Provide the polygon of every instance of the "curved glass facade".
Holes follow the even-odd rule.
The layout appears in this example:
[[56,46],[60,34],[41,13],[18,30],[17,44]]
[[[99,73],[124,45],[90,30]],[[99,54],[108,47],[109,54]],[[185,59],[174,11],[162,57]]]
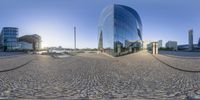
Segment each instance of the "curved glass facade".
[[104,51],[109,54],[115,56],[117,56],[133,52],[141,48],[142,33],[142,25],[141,20],[137,12],[133,9],[129,7],[121,5],[112,5],[107,7],[103,10],[103,11],[100,17],[99,26],[99,33],[103,34],[103,38],[98,42],[102,42],[103,46],[98,45],[100,46],[98,47],[103,47]]

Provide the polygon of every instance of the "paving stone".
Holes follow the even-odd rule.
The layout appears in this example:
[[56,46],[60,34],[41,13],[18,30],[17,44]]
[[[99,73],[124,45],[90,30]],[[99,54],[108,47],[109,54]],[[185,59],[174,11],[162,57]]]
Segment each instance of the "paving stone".
[[[8,67],[12,67],[22,60],[24,61],[31,58],[32,59],[36,59],[21,68],[14,70],[2,73],[0,73],[0,97],[9,96],[13,98],[22,97],[20,98],[28,99],[32,98],[33,99],[55,99],[55,98],[63,100],[68,99],[123,99],[128,100],[133,98],[136,99],[166,99],[170,100],[177,99],[184,99],[188,96],[192,98],[199,98],[200,82],[200,73],[191,73],[173,69],[165,65],[157,60],[151,55],[145,52],[140,52],[138,53],[132,54],[125,56],[115,58],[111,58],[103,55],[93,54],[83,54],[76,56],[60,59],[56,59],[49,56],[23,56],[24,59],[19,59],[20,56],[14,58],[10,58],[13,64],[9,64]],[[186,61],[179,60],[179,58],[176,58],[176,62],[187,63]],[[160,58],[165,60],[170,62],[170,57]],[[5,62],[1,58],[0,65]],[[198,61],[193,61],[193,59],[187,59],[195,63]],[[189,67],[193,67],[191,63]]]

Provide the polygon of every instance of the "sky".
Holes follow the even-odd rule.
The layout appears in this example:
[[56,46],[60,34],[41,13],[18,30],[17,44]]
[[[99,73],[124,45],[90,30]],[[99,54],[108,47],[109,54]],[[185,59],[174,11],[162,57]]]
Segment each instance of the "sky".
[[143,26],[143,40],[163,40],[163,45],[170,40],[176,41],[180,44],[188,44],[188,30],[193,28],[194,32],[194,43],[197,43],[200,36],[200,0],[0,0],[0,30],[4,27],[19,27],[19,37],[28,34],[39,34],[42,38],[42,47],[61,46],[67,48],[74,48],[73,39],[73,31],[75,25],[77,28],[77,48],[97,48],[98,44],[98,23],[100,15],[103,9],[107,6],[114,4],[120,4],[128,6],[136,10],[139,14],[141,18]]

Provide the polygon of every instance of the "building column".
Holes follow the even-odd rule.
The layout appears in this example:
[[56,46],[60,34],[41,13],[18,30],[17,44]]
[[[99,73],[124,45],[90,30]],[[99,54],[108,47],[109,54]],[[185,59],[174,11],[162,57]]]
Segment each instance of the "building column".
[[117,53],[120,54],[121,52],[121,45],[117,45]]
[[157,42],[153,42],[152,45],[152,54],[158,54],[158,43]]
[[129,52],[132,52],[132,47],[129,47]]

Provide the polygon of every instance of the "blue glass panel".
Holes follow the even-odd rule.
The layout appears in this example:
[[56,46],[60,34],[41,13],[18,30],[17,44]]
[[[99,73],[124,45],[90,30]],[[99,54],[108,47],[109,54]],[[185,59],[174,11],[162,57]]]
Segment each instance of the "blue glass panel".
[[103,36],[103,46],[105,50],[105,52],[114,56],[120,55],[122,53],[128,53],[130,48],[134,47],[135,42],[138,42],[138,40],[142,40],[142,25],[141,20],[139,16],[136,11],[129,7],[121,5],[111,5],[113,6],[109,6],[104,9],[101,15],[99,25],[99,34],[102,30]]

